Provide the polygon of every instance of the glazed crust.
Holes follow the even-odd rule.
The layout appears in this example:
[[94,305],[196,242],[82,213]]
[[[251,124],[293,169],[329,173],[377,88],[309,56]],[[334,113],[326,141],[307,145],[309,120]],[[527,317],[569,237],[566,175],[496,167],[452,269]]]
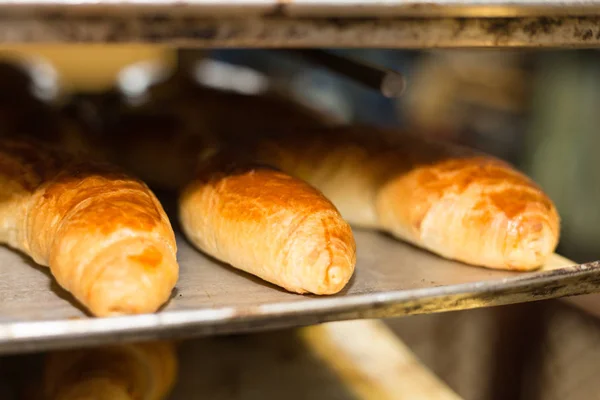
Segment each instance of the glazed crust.
[[47,357],[44,368],[43,391],[43,400],[76,400],[87,399],[110,400],[164,400],[173,387],[177,374],[177,359],[174,345],[167,342],[149,342],[88,349],[61,351],[50,353]]
[[[108,134],[106,147],[112,161],[141,177],[150,184],[163,189],[180,190],[179,211],[182,229],[190,241],[198,248],[209,255],[293,292],[301,293],[330,294],[339,292],[352,276],[356,260],[354,239],[350,228],[333,205],[316,190],[305,183],[270,168],[246,163],[246,154],[238,148],[235,155],[227,149],[223,150],[221,133],[244,121],[247,137],[253,137],[267,125],[287,126],[294,121],[293,126],[321,126],[320,117],[292,104],[266,96],[243,96],[204,89],[200,89],[172,102],[160,103],[140,115],[124,115],[116,128]],[[222,112],[231,106],[244,116],[225,127],[224,122],[230,118]],[[254,111],[267,108],[272,110],[276,118],[265,119]]]
[[[410,136],[363,127],[340,127],[311,130],[289,130],[285,132],[268,132],[259,140],[248,141],[245,145],[258,161],[277,166],[284,171],[313,185],[335,204],[344,218],[354,225],[385,230],[398,237],[445,257],[476,265],[499,269],[530,270],[541,266],[554,251],[558,241],[560,225],[558,213],[550,199],[528,178],[507,164],[492,157],[445,143],[437,143]],[[229,139],[239,143],[240,139],[234,136]]]
[[41,143],[29,141],[2,139],[0,143],[0,218],[2,222],[0,241],[29,255],[39,264],[48,266],[59,284],[71,293],[96,316],[154,312],[168,299],[178,277],[175,237],[169,222],[160,204],[146,185],[108,166],[78,161],[65,154],[54,151]]
[[295,293],[331,294],[339,292],[347,283],[353,274],[356,258],[355,244],[351,228],[342,218],[334,206],[319,192],[304,182],[267,167],[257,166],[231,167],[212,166],[201,169],[197,178],[184,189],[180,197],[180,218],[184,232],[193,244],[203,251],[218,259]]
[[[191,124],[199,128],[190,135],[198,135],[196,145],[188,140],[184,154],[216,153],[226,149],[237,149],[245,158],[276,167],[288,174],[305,181],[323,193],[336,207],[347,221],[356,226],[385,230],[395,236],[448,258],[484,267],[517,270],[530,270],[541,266],[555,249],[559,239],[560,223],[557,211],[550,199],[528,178],[509,165],[492,157],[446,143],[438,143],[412,136],[368,127],[330,126],[323,120],[316,118],[303,122],[303,113],[291,107],[280,113],[265,98],[221,93],[214,91],[202,91],[187,107],[196,109],[198,116],[188,110],[180,115]],[[184,156],[177,162],[168,162],[171,177],[166,182],[176,182],[176,177],[189,176],[190,168],[183,165]],[[154,163],[136,162],[138,171]],[[167,144],[155,146],[156,155]],[[146,173],[147,178],[160,174]]]

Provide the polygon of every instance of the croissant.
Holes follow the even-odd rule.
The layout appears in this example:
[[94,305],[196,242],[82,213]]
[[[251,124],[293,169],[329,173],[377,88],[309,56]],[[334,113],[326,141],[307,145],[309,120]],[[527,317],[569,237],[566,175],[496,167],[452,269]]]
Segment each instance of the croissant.
[[166,398],[171,391],[176,379],[178,366],[175,348],[173,344],[166,342],[150,342],[89,349],[84,349],[54,352],[47,356],[44,368],[42,390],[44,400],[160,400]]
[[122,173],[109,166],[82,161],[37,142],[22,140],[0,139],[0,242],[22,251],[40,265],[47,266],[60,285],[67,290],[96,316],[154,312],[168,299],[178,277],[175,237],[170,224],[159,202],[145,184]]
[[[269,125],[271,108],[260,97],[242,96],[206,91],[204,101],[212,113],[198,107],[199,116],[190,119],[199,123],[197,132],[189,134],[188,138],[195,138],[205,148],[218,152],[224,149],[243,149],[244,157],[279,168],[283,172],[305,181],[322,192],[337,208],[345,219],[355,226],[384,230],[399,238],[448,258],[475,265],[498,269],[529,270],[539,267],[555,249],[559,240],[560,220],[554,204],[535,183],[509,165],[492,157],[445,143],[437,143],[414,137],[368,127],[325,127],[326,123],[314,121],[307,125],[301,123],[302,112],[295,113],[291,107],[285,115],[290,127],[283,126],[278,114],[273,125]],[[176,177],[188,174],[193,169],[184,167],[182,156],[164,183],[176,182]],[[198,154],[191,139],[187,139],[184,154]],[[140,170],[157,163],[146,161],[135,164],[134,169]],[[238,115],[248,115],[247,109],[253,110],[249,123]],[[166,141],[163,146],[155,146],[155,150],[168,147]]]
[[[221,119],[206,110],[190,119],[192,105],[198,106],[197,101],[207,95],[218,95],[217,104],[222,104],[237,96],[202,90],[195,93],[189,103],[179,101],[173,112],[173,104],[165,105],[169,112],[154,114],[146,113],[122,115],[118,125],[105,135],[107,153],[110,160],[135,174],[154,187],[179,191],[179,215],[183,232],[196,247],[207,254],[290,291],[301,293],[330,294],[338,292],[347,284],[353,273],[356,260],[355,242],[350,228],[333,205],[316,190],[305,183],[267,167],[245,162],[243,153],[234,155],[220,147],[220,138],[212,135],[212,118]],[[295,115],[293,108],[283,105],[279,110],[287,115]],[[261,104],[276,105],[281,104],[266,97],[261,99]],[[219,114],[220,107],[210,102],[207,107]],[[257,118],[251,124],[260,125],[266,123]]]
[[267,167],[259,166],[237,166],[211,162],[200,170],[196,179],[182,191],[179,203],[180,219],[183,231],[193,244],[201,250],[218,259],[295,293],[331,294],[339,292],[351,278],[356,261],[356,248],[351,228],[342,218],[334,206],[319,192],[304,182]]
[[321,191],[338,208],[345,219],[354,225],[385,230],[397,237],[445,257],[484,267],[515,270],[530,270],[542,265],[555,249],[558,243],[560,220],[554,204],[531,180],[502,161],[464,148],[366,127],[338,127],[309,130],[269,131],[259,139],[238,134],[229,134],[230,145],[241,146],[259,162],[265,162],[309,183]]

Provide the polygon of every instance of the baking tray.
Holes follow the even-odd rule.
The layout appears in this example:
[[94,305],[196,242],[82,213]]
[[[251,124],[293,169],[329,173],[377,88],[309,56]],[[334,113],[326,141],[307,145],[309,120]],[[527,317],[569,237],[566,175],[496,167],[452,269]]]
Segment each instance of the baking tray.
[[376,232],[356,230],[358,257],[356,274],[342,294],[329,297],[304,296],[287,293],[258,279],[208,258],[189,245],[185,239],[178,237],[180,269],[180,280],[168,305],[157,314],[120,317],[104,319],[88,317],[53,281],[46,269],[36,266],[28,259],[8,249],[0,249],[0,354],[160,338],[175,338],[256,331],[307,325],[336,320],[390,317],[464,309],[530,301],[600,291],[600,262],[577,265],[556,255],[540,272],[518,273],[477,268],[446,260]]
[[137,42],[166,44],[176,46],[221,47],[335,47],[411,48],[498,47],[600,47],[600,0],[385,0],[79,0],[0,0],[0,43],[126,43]]
[[257,0],[79,0],[75,2],[71,0],[0,0],[0,7],[4,10],[14,12],[59,12],[63,15],[120,15],[124,12],[143,13],[151,15],[194,15],[214,18],[228,16],[248,18],[259,17],[317,17],[321,18],[368,17],[380,18],[401,17],[506,17],[529,16],[582,16],[600,13],[600,0],[581,0],[577,1],[561,0]]
[[117,15],[111,15],[107,12],[88,16],[89,11],[72,6],[69,10],[50,11],[44,8],[30,13],[16,14],[0,7],[0,44],[57,43],[85,44],[102,43],[146,43],[182,47],[217,48],[334,48],[391,48],[414,49],[447,48],[574,48],[600,47],[600,17],[593,15],[582,17],[550,17],[476,18],[455,17],[436,18],[322,17],[253,16],[251,12],[244,18],[212,15],[208,17],[191,13],[182,15],[171,10],[162,12],[129,14],[124,10]]

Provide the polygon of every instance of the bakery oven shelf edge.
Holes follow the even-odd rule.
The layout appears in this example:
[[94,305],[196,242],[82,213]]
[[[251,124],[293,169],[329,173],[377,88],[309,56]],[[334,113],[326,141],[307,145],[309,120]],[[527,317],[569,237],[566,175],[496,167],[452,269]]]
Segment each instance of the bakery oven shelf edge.
[[539,300],[595,292],[600,288],[600,262],[577,265],[556,255],[541,271],[525,274],[483,269],[448,261],[378,233],[355,231],[359,250],[356,276],[342,294],[330,297],[315,297],[290,294],[243,273],[209,259],[190,246],[183,238],[179,238],[179,259],[181,266],[181,278],[168,305],[157,314],[104,319],[90,318],[54,283],[46,269],[36,266],[18,254],[4,248],[0,249],[3,278],[0,285],[0,353],[9,353],[166,337],[171,338],[246,332],[307,325],[328,321],[364,318],[377,318],[457,310]]
[[178,46],[255,48],[294,47],[423,48],[490,47],[594,47],[600,45],[600,18],[594,16],[578,17],[458,18],[339,18],[301,17],[211,18],[172,14],[145,15],[97,16],[45,13],[21,14],[3,13],[0,25],[0,43],[152,43]]

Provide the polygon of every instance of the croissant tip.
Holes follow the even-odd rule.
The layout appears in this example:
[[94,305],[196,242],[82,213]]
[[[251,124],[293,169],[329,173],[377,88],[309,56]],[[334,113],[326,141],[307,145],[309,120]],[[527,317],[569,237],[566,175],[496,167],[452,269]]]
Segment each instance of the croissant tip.
[[331,295],[340,292],[350,280],[354,271],[356,259],[356,247],[353,234],[349,225],[345,223],[337,213],[329,213],[321,214],[317,213],[304,220],[303,226],[295,232],[295,251],[289,254],[291,262],[301,261],[305,266],[301,269],[308,272],[306,276],[320,277],[317,279],[305,279],[303,283],[307,286],[302,289],[318,295]]
[[540,268],[554,251],[557,244],[557,236],[551,226],[547,222],[535,221],[529,221],[519,225],[519,236],[514,246],[512,246],[506,254],[506,262],[510,269],[520,271],[530,271]]
[[[115,244],[119,252],[113,256],[96,262],[104,262],[104,272],[97,277],[87,294],[86,303],[93,315],[100,317],[112,317],[137,314],[146,314],[155,312],[167,301],[178,278],[178,266],[175,255],[154,243],[147,243],[137,240],[130,240]],[[160,249],[160,258],[155,252]]]

